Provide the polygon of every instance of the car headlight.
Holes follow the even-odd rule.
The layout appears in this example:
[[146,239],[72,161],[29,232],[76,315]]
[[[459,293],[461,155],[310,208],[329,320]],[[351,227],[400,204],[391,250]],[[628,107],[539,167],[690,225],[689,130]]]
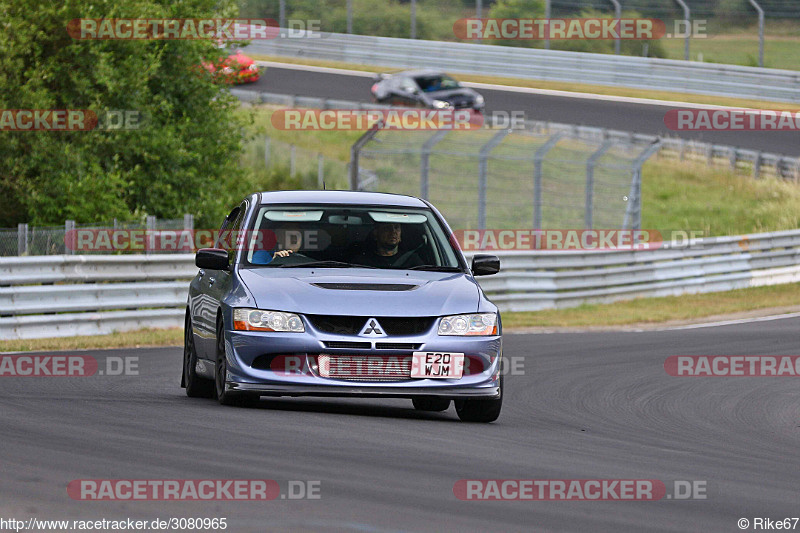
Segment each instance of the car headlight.
[[480,105],[484,104],[484,97],[481,95],[477,95],[475,99],[475,104]]
[[445,101],[439,100],[433,100],[432,104],[435,108],[440,109],[450,108],[450,103]]
[[483,313],[481,314],[470,314],[446,316],[441,319],[438,330],[438,335],[463,336],[485,336],[497,334],[497,315],[493,313]]
[[305,331],[303,322],[298,314],[275,311],[248,308],[238,308],[234,310],[234,330],[253,331],[298,332],[303,332]]

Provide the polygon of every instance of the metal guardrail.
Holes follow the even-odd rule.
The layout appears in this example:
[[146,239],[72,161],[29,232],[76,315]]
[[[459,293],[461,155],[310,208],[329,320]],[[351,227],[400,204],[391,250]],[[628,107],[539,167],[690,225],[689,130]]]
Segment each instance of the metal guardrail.
[[284,38],[256,41],[246,48],[249,53],[345,62],[394,68],[445,68],[450,72],[477,75],[582,83],[666,91],[791,102],[800,102],[800,72],[763,68],[651,58],[549,50],[454,42],[430,41],[331,33],[318,33],[319,38]]
[[[719,291],[800,281],[800,229],[770,233],[700,239],[691,244],[667,243],[660,249],[635,251],[556,251],[500,252],[502,271],[495,276],[479,278],[482,287],[502,311],[526,311],[573,306],[588,302],[608,302],[625,299]],[[0,339],[50,337],[99,334],[150,327],[181,327],[189,279],[196,273],[192,254],[175,254],[167,256],[56,256],[0,259]]]
[[699,239],[691,244],[666,243],[662,249],[633,251],[562,251],[500,252],[502,271],[494,276],[481,279],[481,286],[503,311],[531,311],[543,309],[568,307],[590,302],[603,303],[626,299],[722,291],[756,286],[795,282],[800,281],[800,229],[781,232]]
[[189,279],[196,274],[193,254],[173,254],[169,255],[107,255],[43,256],[0,258],[0,339],[17,339],[101,334],[145,328],[159,328],[178,327],[182,325]]

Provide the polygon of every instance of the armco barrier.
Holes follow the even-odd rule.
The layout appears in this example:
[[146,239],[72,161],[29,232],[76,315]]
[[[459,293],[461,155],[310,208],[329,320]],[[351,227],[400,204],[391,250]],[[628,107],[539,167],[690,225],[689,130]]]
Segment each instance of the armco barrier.
[[318,38],[283,38],[255,41],[245,49],[248,53],[336,61],[393,68],[443,68],[453,73],[582,83],[777,101],[800,102],[800,72],[784,70],[665,59],[550,50],[455,42],[431,41],[330,33],[317,33]]
[[[624,299],[719,291],[800,281],[800,229],[770,233],[701,239],[691,243],[667,243],[660,249],[628,251],[501,251],[501,273],[479,279],[482,287],[502,311],[526,311],[574,306],[587,302],[607,302]],[[197,271],[191,253],[164,256],[56,256],[13,258],[0,258],[0,339],[49,337],[98,334],[149,327],[178,327],[182,325],[188,281]]]

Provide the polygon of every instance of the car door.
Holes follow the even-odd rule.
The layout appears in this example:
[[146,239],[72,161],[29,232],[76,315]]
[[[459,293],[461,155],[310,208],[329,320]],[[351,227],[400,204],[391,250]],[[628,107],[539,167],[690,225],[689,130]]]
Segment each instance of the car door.
[[[195,295],[190,305],[195,333],[195,344],[198,357],[213,361],[216,357],[216,316],[221,302],[230,286],[230,272],[222,270],[201,269],[192,284],[192,291]],[[230,258],[235,256],[236,235],[244,217],[245,211],[245,202],[232,210],[222,223],[215,246],[228,249]],[[233,263],[233,259],[229,259],[229,264]]]
[[411,107],[414,107],[420,105],[420,91],[415,81],[409,77],[403,77],[398,80],[393,92],[392,105]]

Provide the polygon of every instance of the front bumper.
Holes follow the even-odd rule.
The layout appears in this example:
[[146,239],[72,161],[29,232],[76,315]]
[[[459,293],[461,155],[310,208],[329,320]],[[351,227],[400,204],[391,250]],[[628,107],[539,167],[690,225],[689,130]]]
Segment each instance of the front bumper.
[[[340,335],[316,331],[307,324],[305,333],[226,331],[225,342],[228,372],[225,390],[268,396],[331,396],[409,398],[428,396],[452,398],[495,398],[500,396],[500,374],[502,354],[502,336],[473,337],[439,336],[436,332],[438,322],[431,330],[421,335],[388,337],[372,339],[351,335]],[[408,357],[415,351],[463,353],[476,365],[459,379],[419,379],[403,378],[386,381],[363,380],[322,377],[313,364],[320,354],[374,357]],[[302,361],[299,368],[291,372],[265,368],[258,363],[276,356],[295,357]],[[405,350],[375,350],[375,342],[385,342],[415,344],[416,348]],[[333,342],[363,342],[370,341],[371,349],[333,348],[325,344]]]

